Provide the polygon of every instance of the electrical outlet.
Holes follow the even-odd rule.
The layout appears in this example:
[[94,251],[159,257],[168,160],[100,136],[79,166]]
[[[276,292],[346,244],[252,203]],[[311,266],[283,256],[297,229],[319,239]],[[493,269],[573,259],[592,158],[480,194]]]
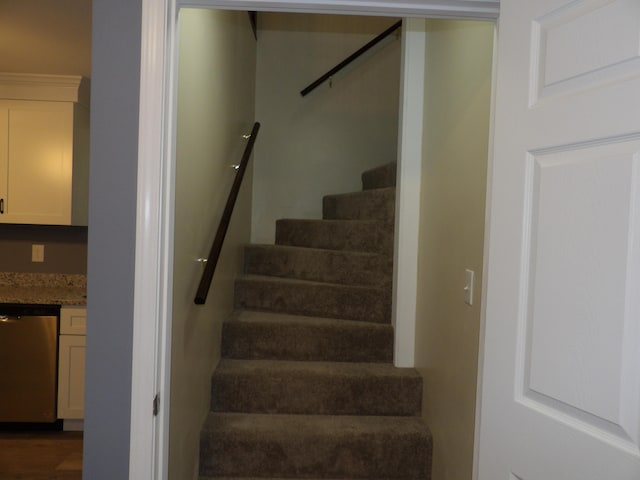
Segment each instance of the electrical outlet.
[[32,262],[44,262],[44,245],[34,244],[32,246]]

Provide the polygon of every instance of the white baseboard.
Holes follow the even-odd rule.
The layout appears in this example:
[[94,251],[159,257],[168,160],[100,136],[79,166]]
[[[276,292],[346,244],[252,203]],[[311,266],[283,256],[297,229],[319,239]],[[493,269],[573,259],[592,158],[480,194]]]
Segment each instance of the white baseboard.
[[64,420],[63,421],[63,431],[83,431],[84,429],[84,420],[82,419],[66,419]]

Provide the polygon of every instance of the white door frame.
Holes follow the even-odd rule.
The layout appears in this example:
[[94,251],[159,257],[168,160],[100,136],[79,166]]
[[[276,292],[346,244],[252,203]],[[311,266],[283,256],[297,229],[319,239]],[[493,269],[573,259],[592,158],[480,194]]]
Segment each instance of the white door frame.
[[[417,17],[495,20],[499,14],[499,0],[409,0],[402,1],[330,0],[200,0],[196,1],[166,0],[142,0],[141,74],[139,120],[137,207],[132,382],[129,479],[167,479],[171,326],[173,233],[173,182],[175,174],[175,86],[177,27],[177,12],[182,7],[234,9],[241,10],[378,15],[398,17]],[[160,393],[160,410],[156,418],[151,414],[153,398]],[[404,105],[405,122],[415,117],[405,115],[411,105]],[[396,362],[400,364],[413,363],[409,357]],[[416,249],[418,240],[412,239]],[[405,99],[410,95],[405,89]],[[410,332],[404,335],[411,339]]]

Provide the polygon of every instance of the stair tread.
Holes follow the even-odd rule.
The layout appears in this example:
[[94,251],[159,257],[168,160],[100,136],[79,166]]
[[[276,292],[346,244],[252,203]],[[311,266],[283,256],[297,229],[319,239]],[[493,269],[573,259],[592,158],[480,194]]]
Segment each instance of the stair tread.
[[390,168],[394,168],[398,165],[396,161],[391,161],[375,167],[369,169],[363,172],[363,174],[369,174],[373,172],[379,171],[383,171]]
[[278,313],[255,310],[236,310],[227,322],[267,323],[277,324],[296,325],[323,327],[334,327],[340,329],[349,329],[386,330],[394,328],[390,325],[370,322],[365,322],[336,318],[312,316],[298,315],[283,313]]
[[237,310],[223,324],[222,354],[225,358],[244,359],[279,359],[283,360],[385,362],[390,363],[393,358],[393,327],[388,324],[332,318],[317,317],[251,310]]
[[287,440],[293,442],[298,438],[335,436],[336,437],[349,437],[380,433],[398,434],[399,433],[410,434],[426,438],[431,436],[426,423],[421,417],[413,416],[328,415],[298,414],[275,414],[210,412],[203,428],[203,433],[219,434],[226,430],[232,430],[239,435],[245,435],[249,438],[286,435]]
[[283,218],[276,221],[277,222],[289,222],[314,223],[331,223],[339,225],[342,224],[354,224],[373,225],[385,223],[381,220],[369,219],[320,219],[298,218]]
[[363,220],[375,220],[390,224],[394,222],[395,214],[395,205],[396,191],[395,187],[388,187],[338,194],[324,195],[322,202],[322,219]]
[[320,375],[338,377],[348,377],[352,378],[365,377],[373,378],[388,377],[408,379],[421,379],[417,371],[411,368],[399,368],[389,363],[351,362],[309,361],[274,360],[264,360],[222,359],[214,375],[278,375],[287,374]]
[[[316,226],[322,226],[330,228],[336,228],[352,226],[359,227],[377,227],[391,223],[380,219],[342,219],[322,218],[318,219],[300,218],[283,218],[276,220],[276,228],[281,224],[292,224]],[[321,247],[311,247],[312,248],[318,248],[328,250],[332,250],[331,248]]]
[[346,251],[372,252],[392,255],[393,249],[393,222],[380,220],[350,219],[281,219],[276,221],[276,232],[275,243],[279,245],[290,245]]
[[[312,247],[289,245],[267,244],[250,244],[245,246],[245,248],[256,249],[270,249],[295,252],[306,252],[325,253],[335,255],[355,256],[365,258],[369,258],[388,257],[381,253],[362,251],[336,250],[332,249]],[[324,220],[316,220],[320,222]]]
[[391,323],[391,295],[388,287],[376,285],[369,286],[328,283],[279,277],[247,274],[236,278],[234,304],[235,308],[288,313],[302,315],[308,315],[383,323]]
[[377,285],[390,284],[392,277],[392,259],[388,256],[377,253],[323,249],[278,245],[258,245],[244,247],[244,273],[248,274],[305,280],[348,285]]
[[254,477],[351,478],[392,477],[428,478],[432,437],[426,424],[421,417],[382,416],[250,414],[238,413],[210,413],[206,420],[201,437],[201,472],[202,476],[239,477]]
[[387,415],[398,416],[419,414],[422,391],[422,378],[414,369],[398,369],[391,364],[347,362],[268,360],[240,360],[222,359],[214,372],[212,386],[212,410],[219,412],[334,415]]
[[364,190],[376,188],[395,186],[396,184],[396,180],[397,162],[390,162],[366,171],[362,173],[361,177],[363,188]]
[[286,284],[295,285],[316,286],[332,287],[339,288],[359,290],[388,290],[388,288],[384,286],[368,285],[354,285],[335,283],[324,282],[292,278],[253,274],[242,274],[237,277],[237,281],[249,281],[271,283]]
[[339,198],[341,199],[353,197],[367,197],[381,195],[386,195],[390,194],[396,190],[395,185],[390,187],[383,187],[356,191],[337,194],[329,194],[324,196],[323,198]]

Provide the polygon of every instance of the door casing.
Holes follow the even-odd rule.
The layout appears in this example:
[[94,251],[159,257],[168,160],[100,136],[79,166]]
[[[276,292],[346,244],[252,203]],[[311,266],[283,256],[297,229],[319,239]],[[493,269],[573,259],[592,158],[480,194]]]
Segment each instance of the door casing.
[[[175,165],[176,55],[179,8],[205,8],[334,14],[353,14],[409,17],[496,20],[499,10],[499,0],[446,0],[438,2],[426,0],[403,1],[327,0],[298,1],[288,0],[209,0],[191,1],[169,0],[142,0],[141,74],[139,120],[137,203],[132,382],[129,479],[166,479],[168,474],[169,400],[172,295],[173,213]],[[150,414],[156,395],[160,406],[156,416]],[[396,363],[408,366],[410,358]],[[414,114],[406,118],[409,123],[415,118]],[[405,99],[410,98],[410,92],[405,91]],[[403,112],[410,110],[405,103]]]

